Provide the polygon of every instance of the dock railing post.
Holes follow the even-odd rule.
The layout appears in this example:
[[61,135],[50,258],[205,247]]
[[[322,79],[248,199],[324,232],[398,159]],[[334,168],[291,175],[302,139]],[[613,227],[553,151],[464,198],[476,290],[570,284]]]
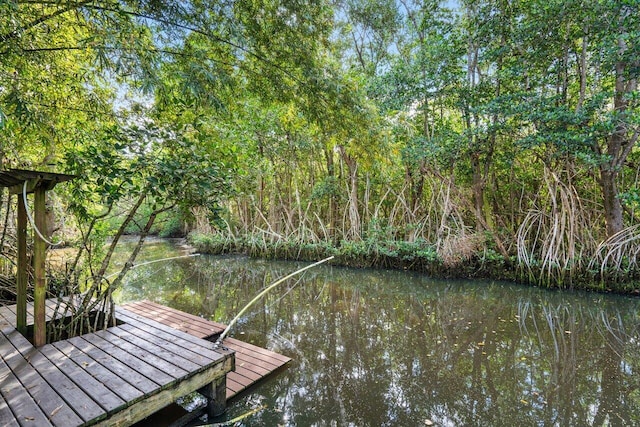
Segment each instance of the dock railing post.
[[[38,233],[34,238],[34,278],[35,282],[34,291],[34,345],[37,347],[43,346],[46,342],[46,332],[45,303],[47,287],[46,282],[45,260],[46,256],[46,243]],[[46,194],[45,189],[40,186],[35,191],[35,197],[34,206],[36,227],[43,232],[47,229],[46,216]]]
[[16,275],[17,305],[17,309],[16,328],[21,334],[26,335],[27,331],[27,299],[28,277],[27,242],[27,222],[26,209],[23,197],[18,194],[17,225],[17,271]]

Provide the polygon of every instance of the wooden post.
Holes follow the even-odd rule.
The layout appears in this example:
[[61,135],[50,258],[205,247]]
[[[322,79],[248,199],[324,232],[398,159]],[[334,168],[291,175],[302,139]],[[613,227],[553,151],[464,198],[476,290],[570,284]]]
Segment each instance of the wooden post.
[[17,223],[17,272],[16,276],[17,296],[17,308],[16,313],[17,317],[16,321],[17,329],[21,334],[26,335],[27,329],[26,317],[28,278],[27,245],[26,236],[27,238],[27,221],[26,210],[22,193],[18,194]]
[[199,392],[207,398],[207,410],[208,422],[212,422],[212,419],[223,414],[226,410],[226,375],[222,375],[211,383],[199,390]]
[[[46,288],[46,273],[45,268],[46,244],[36,231],[34,238],[34,276],[35,280],[34,295],[34,345],[37,347],[43,346],[46,342],[46,327],[45,310]],[[35,219],[35,225],[41,233],[45,233],[47,229],[46,218],[46,189],[39,185],[35,190],[35,199],[34,203]]]

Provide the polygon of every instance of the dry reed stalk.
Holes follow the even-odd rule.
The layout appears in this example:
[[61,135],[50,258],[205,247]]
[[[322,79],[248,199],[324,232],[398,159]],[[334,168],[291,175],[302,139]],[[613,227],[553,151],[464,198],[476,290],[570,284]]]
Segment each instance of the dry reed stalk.
[[[437,201],[440,214],[438,227],[436,233],[436,250],[440,256],[449,256],[450,253],[455,259],[455,255],[452,251],[459,250],[464,251],[466,236],[466,226],[457,204],[453,199],[453,195],[457,193],[453,179],[451,178],[442,183],[438,189],[438,197]],[[463,257],[467,255],[460,254]],[[436,216],[439,213],[435,212]]]
[[329,232],[321,219],[316,212],[314,212],[314,216],[315,216],[317,220],[323,235],[323,240],[328,241],[330,240],[330,236]]
[[582,202],[574,187],[563,183],[555,173],[546,168],[544,175],[546,187],[546,206],[530,209],[523,220],[517,232],[517,253],[519,262],[527,269],[530,279],[542,284],[550,285],[554,283],[563,284],[567,279],[570,284],[573,275],[585,267],[584,253],[592,253],[590,246],[593,239],[591,232],[592,222],[583,209]]
[[236,236],[230,224],[226,219],[222,218],[222,220],[224,223],[226,227],[227,237],[227,239],[235,239],[236,237]]
[[237,219],[239,224],[242,229],[242,234],[247,234],[250,229],[252,229],[255,222],[249,219],[251,216],[248,211],[247,204],[246,200],[243,200],[239,197],[233,200],[235,203],[229,203],[229,210],[232,214],[234,212],[233,205],[235,204],[236,210],[235,208]]
[[463,227],[454,234],[450,234],[440,241],[436,252],[446,267],[455,267],[468,260],[482,248],[485,243],[485,238],[482,234],[472,233],[468,233]]
[[[400,201],[398,196],[389,186],[389,189],[395,197],[395,201],[388,215],[388,223],[392,226],[396,224],[396,217],[398,216],[400,208],[399,205]],[[398,223],[408,223],[408,221],[401,219]],[[403,214],[400,214],[402,219],[403,218]]]
[[[299,215],[298,224],[297,238],[301,241],[317,240],[318,238],[317,234],[314,230],[313,225],[313,219],[309,219],[309,213],[313,204],[309,200],[303,212],[301,208],[303,207],[299,206]],[[309,235],[309,237],[306,236]]]
[[308,226],[306,217],[305,220],[300,226],[302,230],[298,233],[297,240],[301,242],[312,243],[318,243],[322,241],[322,240],[318,234],[313,228],[313,224],[309,222]]
[[[387,185],[387,189],[376,206],[373,213],[373,218],[377,220],[380,216],[380,212],[384,203],[388,196],[392,191],[391,187]],[[392,222],[390,218],[389,220],[389,224],[393,223]]]
[[448,217],[452,210],[451,207],[451,201],[450,196],[451,190],[451,186],[447,185],[442,202],[442,213],[440,217],[439,222],[438,228],[436,234],[437,238],[436,243],[436,247],[440,248],[444,241],[448,238],[450,234],[453,234],[448,224]]
[[[259,209],[255,209],[255,210],[259,215],[262,219],[262,220],[269,230],[268,233],[281,239],[282,237],[280,234],[275,232],[271,226],[270,222],[263,214]],[[254,229],[256,229],[262,232],[266,232],[263,230],[255,224],[254,225]]]
[[601,277],[603,280],[610,271],[621,272],[628,270],[637,270],[640,266],[638,259],[640,256],[640,223],[626,228],[600,243],[595,251],[595,255],[590,262],[588,268],[591,270],[599,269]]
[[389,189],[393,194],[396,198],[389,221],[389,224],[393,224],[396,217],[401,210],[400,217],[400,223],[404,225],[409,224],[415,223],[415,214],[411,209],[407,200],[405,196],[408,186],[409,185],[405,182],[400,192],[396,193],[390,186]]

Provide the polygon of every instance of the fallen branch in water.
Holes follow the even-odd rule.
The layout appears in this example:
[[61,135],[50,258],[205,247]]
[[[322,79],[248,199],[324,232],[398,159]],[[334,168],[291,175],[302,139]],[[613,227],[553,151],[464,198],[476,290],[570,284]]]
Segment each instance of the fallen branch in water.
[[260,292],[259,294],[246,305],[240,311],[232,320],[227,327],[216,341],[215,344],[216,346],[220,346],[225,337],[227,336],[230,330],[244,313],[256,302],[263,296],[276,286],[282,283],[292,277],[314,267],[324,263],[334,258],[334,256],[329,257],[315,263],[302,268],[280,279]]

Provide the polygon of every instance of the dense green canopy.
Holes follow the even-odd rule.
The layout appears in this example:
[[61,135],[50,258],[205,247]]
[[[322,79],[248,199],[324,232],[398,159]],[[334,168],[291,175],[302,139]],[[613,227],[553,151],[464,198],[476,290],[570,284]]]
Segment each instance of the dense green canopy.
[[[640,136],[640,2],[634,0],[474,0],[212,1],[0,1],[0,160],[2,167],[49,168],[85,177],[60,197],[77,213],[83,234],[127,205],[130,218],[121,215],[122,232],[134,222],[142,205],[149,220],[168,211],[191,228],[233,237],[252,236],[261,241],[341,245],[403,241],[434,250],[440,263],[453,265],[474,256],[513,262],[542,281],[572,281],[578,272],[637,269]],[[153,221],[138,224],[152,229]]]

